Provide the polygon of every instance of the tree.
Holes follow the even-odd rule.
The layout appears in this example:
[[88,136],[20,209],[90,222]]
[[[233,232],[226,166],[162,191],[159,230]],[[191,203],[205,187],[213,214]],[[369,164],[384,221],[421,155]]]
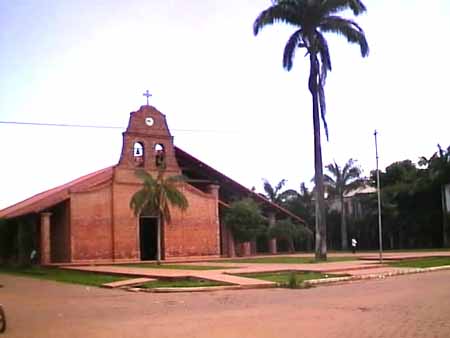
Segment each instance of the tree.
[[293,223],[290,219],[284,219],[276,222],[276,226],[269,229],[268,231],[270,237],[274,237],[280,240],[287,240],[289,247],[289,252],[294,252],[295,250],[294,244],[294,240],[303,239],[308,239],[312,234],[310,230],[306,226],[298,224]]
[[283,206],[306,221],[306,224],[314,224],[314,206],[313,193],[309,191],[304,182],[302,182],[300,186],[300,191],[298,192],[293,189],[286,190],[283,194]]
[[152,213],[158,216],[157,227],[157,261],[160,265],[161,255],[161,224],[171,223],[171,215],[169,205],[178,208],[183,211],[188,208],[188,201],[182,192],[176,187],[179,183],[184,181],[184,177],[179,175],[175,176],[164,177],[165,170],[161,168],[160,169],[155,180],[149,173],[144,170],[140,170],[136,171],[136,176],[142,180],[143,184],[142,188],[133,195],[130,201],[130,208],[134,210],[135,215],[138,216],[143,210],[147,210]]
[[446,198],[445,185],[450,183],[450,145],[445,151],[438,143],[438,151],[433,154],[428,160],[426,157],[421,157],[419,161],[419,165],[428,167],[429,177],[433,184],[438,185],[441,195],[442,217],[442,241],[444,247],[449,247],[450,243],[448,231],[449,216],[446,208],[447,203]]
[[317,193],[316,204],[316,259],[327,259],[324,193],[323,170],[320,129],[320,116],[328,139],[328,130],[325,117],[326,111],[324,88],[327,72],[331,70],[331,62],[328,45],[323,33],[336,33],[342,35],[351,43],[359,44],[363,58],[368,55],[369,49],[364,33],[360,26],[353,21],[334,14],[350,9],[356,17],[367,10],[361,0],[272,0],[272,6],[261,12],[256,19],[253,26],[254,35],[257,35],[263,27],[279,22],[287,23],[298,28],[289,38],[285,47],[283,57],[283,67],[288,71],[292,69],[296,48],[305,48],[310,61],[309,88],[312,97],[313,115],[314,143],[315,183]]
[[231,203],[229,209],[227,209],[224,218],[224,222],[231,231],[235,240],[240,243],[250,241],[254,239],[259,235],[265,232],[267,226],[267,222],[262,213],[257,203],[251,199],[243,199]]
[[[380,179],[383,221],[383,234],[389,237],[390,247],[403,248],[432,247],[440,246],[442,242],[442,230],[439,186],[432,182],[428,169],[420,169],[410,160],[404,160],[395,162],[388,166],[384,172],[380,171]],[[376,171],[371,172],[371,180],[375,182]]]
[[286,184],[286,180],[282,179],[274,188],[267,179],[263,179],[263,187],[265,192],[265,196],[272,202],[280,205],[282,201],[283,195],[284,194],[280,191],[284,186]]
[[340,203],[341,227],[341,247],[343,251],[348,249],[347,223],[346,214],[346,210],[344,202],[344,196],[350,192],[362,186],[364,182],[360,179],[361,169],[355,165],[355,161],[353,159],[349,159],[342,169],[336,162],[327,165],[326,168],[330,174],[324,176],[325,185],[327,186],[330,197],[334,197],[339,199]]

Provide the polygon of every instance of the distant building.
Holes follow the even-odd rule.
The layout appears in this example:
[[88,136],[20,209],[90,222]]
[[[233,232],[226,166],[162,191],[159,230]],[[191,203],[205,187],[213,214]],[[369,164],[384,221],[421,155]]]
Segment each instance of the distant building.
[[[368,185],[365,185],[361,187],[351,191],[344,195],[344,206],[346,213],[348,217],[356,218],[360,218],[364,214],[363,212],[361,200],[364,197],[376,193],[377,189]],[[328,198],[327,203],[329,210],[333,210],[339,212],[341,211],[341,202],[339,198]]]

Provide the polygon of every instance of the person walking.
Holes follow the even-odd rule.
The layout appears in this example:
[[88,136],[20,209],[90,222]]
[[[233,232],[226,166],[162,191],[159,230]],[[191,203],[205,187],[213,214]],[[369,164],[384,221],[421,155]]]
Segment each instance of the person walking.
[[356,238],[353,237],[351,241],[352,251],[354,255],[356,252],[357,242]]

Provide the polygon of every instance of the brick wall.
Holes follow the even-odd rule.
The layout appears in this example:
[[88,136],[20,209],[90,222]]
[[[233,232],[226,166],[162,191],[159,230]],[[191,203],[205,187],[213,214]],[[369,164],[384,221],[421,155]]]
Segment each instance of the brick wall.
[[182,213],[179,209],[171,208],[172,223],[164,225],[164,238],[165,258],[195,256],[220,255],[220,242],[218,210],[217,197],[213,194],[205,193],[187,184],[183,184],[180,189],[185,195],[189,202],[189,208]]
[[111,226],[112,222],[111,213],[111,186],[106,186],[97,190],[86,192],[75,192],[71,193],[70,211],[71,223],[71,238],[72,262],[91,260],[110,260],[112,256],[112,235]]
[[129,207],[130,200],[132,196],[140,187],[137,180],[135,184],[129,183],[119,182],[115,180],[113,187],[113,208],[114,222],[113,226],[114,230],[114,256],[115,260],[139,260],[140,258],[139,242],[138,221],[133,212]]

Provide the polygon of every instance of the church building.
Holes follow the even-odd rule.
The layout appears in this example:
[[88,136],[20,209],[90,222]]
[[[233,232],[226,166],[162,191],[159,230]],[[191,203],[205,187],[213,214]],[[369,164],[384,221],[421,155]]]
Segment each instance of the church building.
[[[186,181],[180,183],[179,189],[189,201],[189,207],[184,211],[171,207],[171,223],[163,224],[161,232],[162,260],[207,257],[233,256],[235,248],[231,233],[221,221],[221,216],[232,200],[251,197],[260,204],[265,215],[271,219],[289,217],[303,224],[302,219],[245,187],[175,146],[164,115],[152,106],[146,105],[130,115],[129,124],[123,135],[123,147],[118,164],[95,172],[34,196],[0,211],[0,218],[9,219],[33,228],[33,239],[41,264],[64,263],[94,263],[131,262],[156,259],[157,217],[143,213],[136,217],[129,205],[131,196],[142,187],[142,182],[135,174],[140,167],[155,176],[160,162],[164,161],[167,175],[185,175]],[[276,252],[276,243],[273,239],[268,247],[272,253]]]

